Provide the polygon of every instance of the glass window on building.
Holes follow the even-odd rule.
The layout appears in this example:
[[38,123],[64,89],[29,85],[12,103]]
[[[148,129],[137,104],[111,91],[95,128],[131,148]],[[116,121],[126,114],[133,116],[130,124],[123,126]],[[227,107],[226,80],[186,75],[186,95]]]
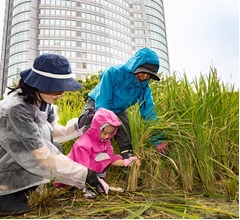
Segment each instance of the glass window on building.
[[87,68],[87,64],[86,63],[82,63],[82,68],[85,69]]

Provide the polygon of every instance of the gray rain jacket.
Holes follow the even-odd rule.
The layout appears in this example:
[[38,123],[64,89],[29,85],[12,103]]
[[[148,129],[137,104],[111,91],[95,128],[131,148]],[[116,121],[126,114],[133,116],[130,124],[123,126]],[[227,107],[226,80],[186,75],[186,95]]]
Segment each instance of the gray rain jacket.
[[75,136],[79,136],[80,132],[74,123],[64,126],[58,125],[55,121],[51,124],[47,121],[47,117],[45,113],[40,111],[38,106],[28,104],[22,100],[24,98],[18,95],[19,91],[15,91],[1,101],[0,102],[0,195],[10,194],[18,191],[49,182],[52,180],[75,186],[78,188],[84,188],[87,174],[87,168],[73,161],[69,158],[61,153],[51,142],[51,132],[61,140],[61,136],[68,136],[69,133],[72,139],[75,132]]

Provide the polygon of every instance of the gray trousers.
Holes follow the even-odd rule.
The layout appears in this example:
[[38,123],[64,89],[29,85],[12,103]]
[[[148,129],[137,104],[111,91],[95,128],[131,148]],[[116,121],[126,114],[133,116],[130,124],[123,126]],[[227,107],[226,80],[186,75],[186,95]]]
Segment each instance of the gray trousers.
[[[125,110],[121,112],[117,114],[116,114],[122,123],[122,125],[118,128],[117,133],[115,137],[116,137],[117,142],[120,152],[127,151],[129,150],[132,151],[131,139],[131,135],[130,130],[128,117],[127,110]],[[92,99],[88,97],[86,100],[86,101],[82,114],[83,115],[84,113],[87,114],[89,108],[95,108],[95,101]],[[85,129],[83,130],[87,131],[85,130],[90,127],[90,122],[89,124],[85,124]]]

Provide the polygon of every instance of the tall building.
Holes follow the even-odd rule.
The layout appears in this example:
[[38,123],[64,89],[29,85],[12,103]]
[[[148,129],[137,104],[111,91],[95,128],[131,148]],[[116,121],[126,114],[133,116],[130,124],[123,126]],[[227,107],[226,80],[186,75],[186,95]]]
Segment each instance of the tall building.
[[149,47],[155,50],[160,58],[161,66],[160,71],[165,72],[169,72],[169,63],[163,0],[6,0],[6,5],[2,44],[2,50],[0,76],[1,97],[7,85],[11,86],[19,80],[19,75],[20,71],[31,67],[36,56],[43,53],[56,53],[65,56],[70,62],[76,79],[84,79],[90,74],[96,74],[100,71],[111,65],[122,63],[126,62],[139,48],[145,47]]

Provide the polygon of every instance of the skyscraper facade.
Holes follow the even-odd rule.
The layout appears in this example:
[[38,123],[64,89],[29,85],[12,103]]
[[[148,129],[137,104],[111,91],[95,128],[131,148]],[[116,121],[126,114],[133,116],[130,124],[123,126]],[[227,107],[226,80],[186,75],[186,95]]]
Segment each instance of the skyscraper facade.
[[96,74],[100,71],[111,65],[123,63],[134,54],[137,49],[144,47],[149,47],[156,51],[160,59],[161,66],[160,71],[169,73],[169,63],[166,30],[164,12],[163,0],[6,0],[6,5],[2,45],[2,50],[0,76],[1,96],[6,86],[11,86],[19,80],[19,75],[20,71],[31,67],[36,56],[43,53],[55,53],[63,55],[70,61],[75,78],[84,80],[90,74]]

